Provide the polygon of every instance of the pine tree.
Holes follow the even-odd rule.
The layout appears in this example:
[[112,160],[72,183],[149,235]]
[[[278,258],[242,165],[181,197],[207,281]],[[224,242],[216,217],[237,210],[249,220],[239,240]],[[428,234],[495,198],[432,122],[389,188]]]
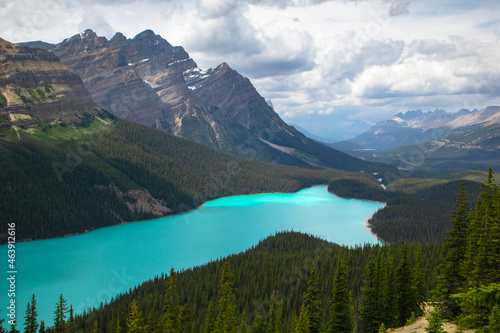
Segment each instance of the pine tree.
[[75,332],[76,328],[75,327],[75,322],[73,309],[72,305],[70,305],[69,312],[69,318],[66,324],[66,332],[69,333]]
[[385,315],[385,308],[387,292],[386,294],[385,289],[387,286],[387,282],[386,259],[383,254],[379,248],[377,255],[376,270],[376,277],[377,275],[376,284],[378,287],[378,292],[377,290],[379,302],[379,319],[382,324]]
[[264,313],[264,310],[262,306],[259,306],[256,312],[257,313],[255,317],[254,318],[252,328],[252,333],[265,333],[267,332],[268,322],[267,317],[267,313]]
[[[486,262],[486,270],[482,273],[484,276],[483,284],[488,284],[500,281],[500,192],[498,187],[495,183],[489,184],[491,195],[489,199],[490,201],[488,207],[491,211],[489,215],[489,219],[485,225],[484,250],[486,254],[485,256]],[[494,181],[493,174],[491,174],[492,182]]]
[[37,318],[38,314],[37,309],[37,304],[36,299],[34,293],[32,296],[31,306],[30,321],[30,327],[31,331],[29,332],[36,332],[39,326]]
[[232,282],[233,276],[230,271],[230,264],[227,260],[224,264],[223,270],[220,282],[219,299],[218,309],[219,311],[217,316],[215,325],[217,333],[229,333],[237,331],[236,308],[234,301]]
[[[43,320],[40,322],[39,333],[45,333],[45,324]],[[0,333],[2,333],[1,330]]]
[[246,309],[244,309],[242,314],[241,317],[241,321],[240,325],[238,329],[238,333],[250,333],[250,328],[248,322],[248,318]]
[[276,293],[274,290],[272,296],[270,306],[268,318],[269,318],[267,330],[267,333],[280,333],[281,331],[281,310],[279,301],[277,298]]
[[128,333],[141,333],[144,331],[143,324],[142,312],[139,311],[138,308],[136,300],[135,299],[131,302],[130,306],[130,310],[127,322]]
[[116,325],[114,333],[122,333],[120,322],[120,310],[118,307],[116,321]]
[[179,332],[182,333],[188,333],[191,331],[192,319],[191,314],[186,304],[185,304],[180,307],[179,321]]
[[344,263],[340,254],[337,261],[337,268],[334,275],[331,314],[328,324],[328,333],[350,333],[353,329],[353,322],[351,312],[351,300],[349,290],[347,284],[347,267]]
[[462,269],[465,263],[466,255],[468,230],[470,222],[470,210],[464,181],[463,180],[458,194],[454,209],[451,214],[451,229],[447,232],[449,237],[444,240],[444,245],[448,250],[446,255],[444,264],[441,266],[442,272],[438,279],[438,285],[436,291],[437,297],[443,302],[442,309],[444,316],[449,319],[454,318],[460,314],[460,307],[455,300],[450,297],[453,294],[459,293],[465,289],[465,279]]
[[30,302],[27,303],[27,308],[25,318],[25,332],[33,332],[33,331],[30,326],[31,306]]
[[451,296],[458,300],[464,310],[463,320],[467,323],[468,326],[475,328],[480,328],[488,326],[494,307],[498,305],[500,298],[500,284],[496,283],[492,283],[486,286],[474,287],[468,289],[466,293],[462,293]]
[[17,331],[16,325],[14,324],[11,325],[11,331],[10,329],[9,333],[20,333],[18,329]]
[[307,316],[307,312],[304,304],[302,304],[300,314],[295,327],[295,333],[308,333],[310,332],[309,328],[310,324],[309,320]]
[[464,275],[467,276],[467,286],[474,287],[498,281],[500,278],[500,265],[498,237],[500,237],[499,226],[499,199],[498,188],[494,181],[494,177],[492,169],[490,167],[487,183],[482,185],[483,193],[481,193],[478,199],[475,212],[471,219],[468,237],[466,257],[466,261],[464,267]]
[[431,312],[430,317],[428,321],[429,323],[428,327],[425,328],[426,332],[431,333],[444,333],[443,323],[438,309],[436,308]]
[[156,332],[157,322],[157,315],[155,311],[154,310],[150,310],[147,317],[147,325],[144,327],[147,332],[151,332],[152,333]]
[[378,331],[378,333],[385,333],[387,332],[387,328],[386,328],[384,323],[382,323]]
[[380,326],[381,317],[380,319],[380,309],[381,305],[379,301],[379,287],[377,284],[377,272],[374,254],[371,251],[369,261],[365,270],[365,276],[362,290],[359,320],[359,324],[362,332],[367,333],[377,333]]
[[322,310],[320,306],[320,299],[321,293],[318,287],[318,279],[316,271],[315,271],[314,262],[311,266],[311,271],[310,276],[307,282],[308,287],[306,293],[304,297],[304,301],[305,309],[309,323],[309,331],[312,333],[316,333],[321,331],[322,317]]
[[[466,278],[466,287],[473,288],[500,281],[500,242],[497,240],[500,239],[500,196],[497,185],[494,182],[494,176],[492,170],[490,169],[487,183],[482,185],[483,192],[480,194],[476,204],[476,208],[470,219],[467,241],[467,248],[463,268],[463,273]],[[486,306],[466,303],[460,308],[464,313],[464,321],[472,327],[484,327],[488,325],[488,318],[491,309]]]
[[66,322],[68,307],[67,302],[64,298],[62,294],[60,294],[59,299],[59,300],[56,304],[56,309],[54,312],[54,331],[57,333],[62,332],[65,330]]
[[422,251],[421,245],[419,242],[415,255],[415,264],[414,268],[415,286],[416,315],[423,315],[423,306],[426,299],[427,293],[427,287],[425,279],[425,270],[423,266]]
[[399,326],[403,326],[411,317],[415,315],[415,311],[418,310],[415,294],[413,270],[410,265],[408,251],[408,247],[405,243],[402,249],[402,256],[400,264],[396,272],[396,284],[398,316],[398,322]]
[[211,333],[215,332],[215,326],[214,309],[214,305],[213,301],[210,301],[208,307],[207,313],[205,319],[205,325],[204,332],[207,333]]
[[383,303],[384,312],[383,321],[387,327],[394,327],[397,322],[397,299],[395,277],[394,260],[391,252],[389,251],[387,255],[386,262],[386,278],[384,290]]
[[172,267],[170,273],[168,280],[168,285],[167,290],[165,296],[165,303],[164,310],[165,312],[161,319],[160,324],[161,332],[178,332],[180,324],[180,306],[179,295],[177,289],[177,275],[174,269]]
[[94,322],[93,326],[92,333],[99,333],[100,331],[97,319],[95,319]]

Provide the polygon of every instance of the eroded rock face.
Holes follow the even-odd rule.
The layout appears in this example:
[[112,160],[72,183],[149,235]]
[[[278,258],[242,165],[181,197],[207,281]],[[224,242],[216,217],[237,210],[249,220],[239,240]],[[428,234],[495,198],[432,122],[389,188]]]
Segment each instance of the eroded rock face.
[[92,30],[86,30],[83,34],[79,34],[67,39],[56,45],[44,45],[49,49],[64,63],[76,71],[81,77],[94,100],[103,108],[119,116],[147,125],[161,128],[174,132],[176,116],[184,113],[189,104],[187,100],[197,98],[189,95],[190,91],[187,87],[182,75],[183,71],[189,68],[195,68],[196,64],[181,47],[174,47],[165,40],[148,29],[132,39],[127,39],[123,34],[117,33],[109,42],[106,38],[97,36]]
[[262,131],[269,137],[269,131],[282,130],[288,127],[257,92],[249,80],[233,70],[225,63],[207,70],[200,69],[195,62],[182,47],[173,46],[160,36],[148,29],[129,40],[119,32],[110,40],[98,36],[91,30],[87,30],[82,34],[73,36],[56,45],[35,42],[26,44],[50,49],[59,59],[77,72],[82,78],[87,88],[96,102],[105,109],[119,116],[154,127],[158,127],[226,151],[231,150],[235,142],[241,142],[252,137],[256,140]]
[[81,123],[82,119],[99,114],[100,108],[91,98],[78,74],[65,65],[52,53],[45,50],[30,48],[13,44],[0,38],[0,113],[4,115],[0,124],[4,126],[18,126],[28,128],[37,128],[52,124],[63,124],[68,125]]

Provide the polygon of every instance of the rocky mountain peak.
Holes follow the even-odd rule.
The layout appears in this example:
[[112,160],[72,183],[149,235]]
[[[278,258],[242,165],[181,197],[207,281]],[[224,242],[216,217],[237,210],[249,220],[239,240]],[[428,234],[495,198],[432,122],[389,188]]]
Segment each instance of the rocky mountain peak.
[[337,168],[355,170],[379,170],[379,166],[373,166],[310,140],[292,127],[288,126],[260,95],[249,80],[224,63],[206,70],[200,69],[181,46],[174,46],[151,30],[145,30],[130,40],[118,33],[109,41],[89,31],[58,44],[52,49],[62,62],[74,69],[81,77],[94,100],[103,108],[119,116],[147,125],[162,129],[236,155],[254,158],[269,162],[305,166]]
[[461,109],[457,111],[457,115],[462,116],[470,114],[472,112],[468,109]]
[[112,47],[120,48],[125,47],[127,42],[127,38],[120,32],[117,32],[109,41],[109,45],[114,46]]
[[83,33],[82,35],[81,33],[82,38],[93,38],[97,37],[97,34],[91,29],[86,29]]
[[131,41],[136,50],[144,55],[149,58],[159,56],[166,53],[173,53],[173,46],[159,35],[157,35],[151,30],[145,30],[134,37]]

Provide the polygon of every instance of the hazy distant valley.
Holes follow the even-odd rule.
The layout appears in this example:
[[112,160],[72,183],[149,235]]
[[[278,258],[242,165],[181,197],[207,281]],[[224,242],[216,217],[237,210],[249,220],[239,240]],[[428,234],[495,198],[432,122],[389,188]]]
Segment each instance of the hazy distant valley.
[[399,113],[388,120],[380,121],[366,132],[359,135],[352,140],[335,143],[330,146],[362,159],[387,163],[405,170],[429,171],[438,170],[486,170],[490,167],[498,168],[500,161],[500,124],[500,106],[490,106],[481,110],[460,110],[454,113],[438,110],[426,112],[418,111],[409,111],[405,113]]

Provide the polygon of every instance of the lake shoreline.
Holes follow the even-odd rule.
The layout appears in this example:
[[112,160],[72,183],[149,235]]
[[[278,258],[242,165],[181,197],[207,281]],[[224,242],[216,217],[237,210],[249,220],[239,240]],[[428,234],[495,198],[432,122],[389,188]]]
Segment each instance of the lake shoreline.
[[[58,236],[43,238],[38,238],[34,239],[28,238],[17,240],[16,239],[16,243],[29,242],[33,242],[42,240],[46,240],[62,238],[81,235],[86,234],[90,232],[98,230],[127,224],[145,222],[152,221],[160,219],[165,218],[186,214],[205,205],[207,202],[224,198],[234,196],[240,196],[261,195],[277,193],[297,193],[303,190],[317,186],[322,186],[328,184],[317,184],[307,187],[302,188],[294,192],[267,192],[259,193],[239,194],[228,196],[221,196],[221,197],[205,201],[198,206],[190,209],[184,212],[152,218],[140,220],[130,221],[125,221],[115,224],[101,227],[97,227],[79,232],[71,233]],[[8,244],[6,243],[1,243],[0,246]]]
[[[317,184],[310,186],[301,188],[294,192],[267,192],[259,193],[239,194],[221,197],[205,201],[198,206],[190,209],[184,212],[152,218],[140,220],[132,221],[126,221],[111,225],[99,227],[97,227],[79,232],[71,233],[53,237],[30,239],[32,238],[16,240],[16,243],[30,242],[34,242],[44,240],[64,238],[86,234],[98,230],[128,224],[145,222],[158,220],[159,219],[177,216],[184,214],[186,214],[203,206],[208,202],[224,198],[231,197],[242,196],[263,195],[281,193],[295,193],[315,187],[320,186],[328,186],[328,184]],[[359,200],[383,204],[384,206],[380,209],[384,209],[387,205],[387,203],[366,199],[348,198],[342,197],[332,192],[327,189],[327,193],[328,192],[340,198],[352,200]],[[369,222],[375,213],[367,219],[364,223],[370,232],[381,242],[385,243],[379,236],[372,232]],[[6,243],[2,243],[0,246],[6,245]]]
[[292,230],[347,247],[353,247],[368,243],[381,244],[376,236],[366,227],[366,222],[377,210],[383,208],[382,204],[361,200],[341,198],[327,190],[326,185],[317,185],[297,191],[270,193],[266,199],[259,195],[248,195],[225,197],[231,200],[204,207],[185,215],[178,214],[170,219],[154,219],[145,224],[120,223],[128,225],[113,229],[101,228],[81,237],[49,239],[44,242],[26,242],[15,249],[19,258],[19,295],[15,294],[21,304],[26,304],[34,293],[38,296],[40,309],[39,318],[50,319],[52,315],[51,309],[59,294],[64,294],[69,303],[74,305],[78,313],[112,299],[116,295],[164,273],[173,266],[177,270],[184,270],[248,250],[263,240],[280,232]]

